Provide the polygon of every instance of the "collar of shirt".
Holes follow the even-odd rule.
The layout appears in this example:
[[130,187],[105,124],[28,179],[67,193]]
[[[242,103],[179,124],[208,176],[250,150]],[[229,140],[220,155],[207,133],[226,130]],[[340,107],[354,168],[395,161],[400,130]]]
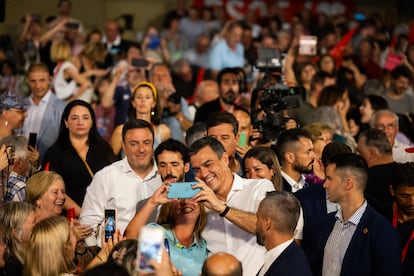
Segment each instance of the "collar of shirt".
[[264,264],[261,270],[260,271],[260,275],[264,275],[270,267],[272,264],[282,253],[294,240],[292,239],[290,239],[288,240],[266,252],[264,258]]
[[12,177],[13,177],[23,182],[26,182],[26,177],[22,175],[20,175],[17,173],[13,171],[9,174],[9,178]]
[[364,202],[354,213],[348,220],[349,221],[344,222],[343,219],[341,207],[339,206],[338,210],[335,216],[337,220],[344,224],[350,223],[354,225],[358,225],[359,221],[360,221],[362,216],[366,209],[367,205],[367,203],[365,199]]
[[284,177],[287,182],[293,187],[292,192],[296,192],[298,190],[302,189],[304,186],[306,182],[305,181],[305,176],[302,174],[301,174],[299,182],[297,182],[292,178],[284,172],[281,170],[282,177]]
[[[154,159],[153,161],[153,166],[151,171],[147,174],[143,180],[144,181],[148,181],[154,178],[158,175],[158,169],[156,165]],[[128,162],[127,157],[125,157],[122,159],[123,167],[123,172],[126,173],[132,173],[136,175],[137,174],[133,171]],[[139,177],[138,174],[137,176]]]
[[[41,99],[39,103],[46,104],[49,102],[50,98],[52,93],[51,90],[48,90],[48,91]],[[35,105],[35,104],[32,97],[29,97],[29,102],[30,100],[31,105]]]
[[102,42],[107,44],[107,47],[108,49],[112,47],[113,46],[119,46],[121,42],[121,37],[119,34],[114,41],[112,43],[107,41],[107,37],[105,36],[103,37]]

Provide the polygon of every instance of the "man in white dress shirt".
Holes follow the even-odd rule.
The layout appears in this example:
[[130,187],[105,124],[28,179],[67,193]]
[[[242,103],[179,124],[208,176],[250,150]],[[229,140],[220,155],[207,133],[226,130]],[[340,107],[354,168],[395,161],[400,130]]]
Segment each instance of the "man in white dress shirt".
[[228,165],[229,161],[229,156],[225,151],[223,145],[213,137],[204,137],[194,142],[189,148],[190,154],[190,160],[196,179],[201,183],[194,186],[203,189],[194,198],[197,202],[202,202],[207,209],[208,216],[207,223],[202,236],[206,239],[208,248],[212,253],[225,252],[233,255],[243,263],[243,275],[256,275],[262,265],[265,249],[257,244],[255,235],[256,231],[256,213],[260,200],[263,199],[268,191],[274,191],[273,183],[266,179],[243,179],[236,174],[232,173]]
[[[161,184],[162,182],[153,159],[153,152],[154,132],[152,126],[144,120],[137,119],[125,122],[122,133],[123,142],[122,146],[126,157],[120,161],[114,163],[104,168],[96,173],[86,193],[81,212],[80,219],[81,224],[89,225],[93,228],[98,230],[97,226],[101,224],[104,220],[104,213],[105,209],[113,209],[117,210],[117,228],[122,235],[129,222],[135,215],[137,203],[150,197]],[[90,246],[100,245],[100,240],[96,238],[100,236],[100,230],[97,235],[87,238],[86,243]]]

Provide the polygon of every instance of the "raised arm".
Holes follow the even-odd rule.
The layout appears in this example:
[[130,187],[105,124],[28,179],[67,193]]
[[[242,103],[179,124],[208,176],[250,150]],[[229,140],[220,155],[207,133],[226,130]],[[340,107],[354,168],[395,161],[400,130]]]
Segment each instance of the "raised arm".
[[156,190],[153,195],[149,198],[145,204],[134,217],[129,223],[127,227],[124,232],[124,237],[127,239],[137,239],[139,235],[140,229],[146,224],[153,213],[160,205],[168,202],[172,202],[174,200],[167,199],[166,192],[167,194],[167,185],[165,182],[161,187]]

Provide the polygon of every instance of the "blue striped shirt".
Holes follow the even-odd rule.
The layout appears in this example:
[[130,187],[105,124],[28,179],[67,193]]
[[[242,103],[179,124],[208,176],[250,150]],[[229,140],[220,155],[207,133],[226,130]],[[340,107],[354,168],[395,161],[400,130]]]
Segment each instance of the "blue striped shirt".
[[322,273],[323,276],[333,276],[340,275],[342,266],[343,259],[353,235],[362,216],[365,211],[367,206],[367,202],[365,200],[361,207],[350,217],[348,221],[343,221],[342,212],[341,208],[339,208],[335,216],[336,220],[335,224],[325,246],[324,251]]

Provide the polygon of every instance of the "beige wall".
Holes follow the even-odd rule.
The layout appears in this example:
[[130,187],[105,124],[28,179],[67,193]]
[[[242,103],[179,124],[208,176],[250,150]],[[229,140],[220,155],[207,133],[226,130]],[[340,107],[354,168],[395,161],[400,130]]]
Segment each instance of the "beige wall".
[[[102,27],[106,19],[116,17],[122,14],[129,13],[135,15],[134,20],[134,26],[135,30],[144,30],[149,23],[161,24],[161,19],[168,9],[173,6],[174,1],[152,0],[72,0],[73,6],[72,15],[82,21],[87,29],[93,26]],[[35,13],[42,14],[44,18],[48,16],[56,14],[58,0],[6,0],[6,14],[5,23],[0,23],[0,33],[16,33],[18,29],[19,19],[27,13]]]

